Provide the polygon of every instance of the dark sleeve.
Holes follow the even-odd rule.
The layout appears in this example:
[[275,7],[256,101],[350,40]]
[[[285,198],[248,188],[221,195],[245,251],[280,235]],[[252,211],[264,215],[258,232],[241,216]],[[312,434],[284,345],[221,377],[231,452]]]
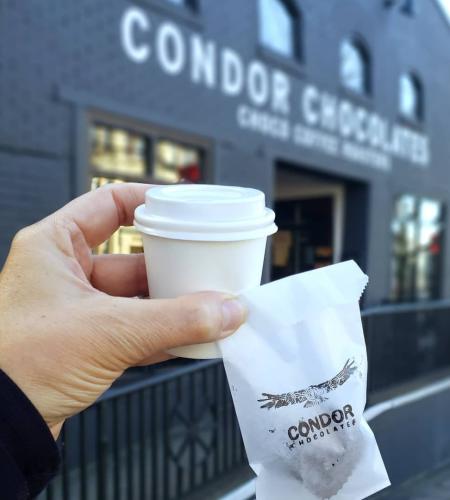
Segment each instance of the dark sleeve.
[[37,410],[25,395],[5,373],[0,370],[0,497],[10,500],[24,500],[35,497],[41,492],[56,473],[60,462],[60,455],[58,447],[47,425]]

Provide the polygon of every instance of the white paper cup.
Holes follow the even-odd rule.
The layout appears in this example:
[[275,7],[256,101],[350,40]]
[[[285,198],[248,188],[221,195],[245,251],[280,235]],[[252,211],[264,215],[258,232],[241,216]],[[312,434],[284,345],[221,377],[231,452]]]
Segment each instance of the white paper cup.
[[[267,236],[276,232],[273,211],[266,207],[264,193],[255,189],[213,185],[172,185],[152,187],[147,191],[145,204],[138,207],[135,212],[135,228],[142,233],[150,293],[151,298],[170,298],[197,291],[214,290],[236,294],[260,284]],[[206,343],[172,349],[170,353],[183,357],[201,359],[221,357],[216,343]]]

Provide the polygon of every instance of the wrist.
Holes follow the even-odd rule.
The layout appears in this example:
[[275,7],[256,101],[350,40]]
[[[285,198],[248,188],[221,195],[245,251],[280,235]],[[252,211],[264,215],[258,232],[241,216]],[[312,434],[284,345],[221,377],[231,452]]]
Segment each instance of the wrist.
[[60,434],[64,422],[60,422],[62,423],[51,425],[47,424],[52,435],[55,441],[57,440]]

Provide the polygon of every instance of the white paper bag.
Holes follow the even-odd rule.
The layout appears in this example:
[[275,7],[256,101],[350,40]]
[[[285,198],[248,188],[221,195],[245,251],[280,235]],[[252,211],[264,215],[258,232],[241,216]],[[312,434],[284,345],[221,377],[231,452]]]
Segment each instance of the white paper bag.
[[250,465],[258,476],[256,486],[257,500],[293,499],[310,500],[324,499],[349,500],[363,499],[390,484],[375,438],[363,416],[366,398],[367,358],[358,302],[368,280],[353,260],[289,277],[246,292],[241,297],[249,309],[248,321],[232,336],[220,342],[226,371]]

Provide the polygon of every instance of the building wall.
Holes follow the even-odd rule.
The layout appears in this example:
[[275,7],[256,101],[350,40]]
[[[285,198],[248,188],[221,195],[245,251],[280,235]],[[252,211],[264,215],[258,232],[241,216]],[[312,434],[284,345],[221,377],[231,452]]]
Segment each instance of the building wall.
[[[258,45],[257,2],[199,0],[199,14],[190,14],[161,0],[79,0],[75,2],[56,0],[18,2],[14,0],[2,0],[0,7],[0,208],[1,215],[0,262],[4,260],[12,236],[19,228],[43,217],[81,191],[86,184],[87,114],[97,109],[141,123],[187,133],[209,145],[212,162],[211,181],[253,186],[263,189],[272,202],[275,161],[279,161],[363,183],[367,193],[366,228],[358,201],[362,193],[355,188],[348,198],[346,239],[366,244],[367,252],[363,264],[371,277],[366,303],[377,303],[387,297],[390,277],[389,262],[391,244],[389,234],[394,195],[409,192],[440,199],[448,203],[450,183],[447,162],[450,157],[450,143],[446,126],[450,89],[449,26],[434,1],[417,2],[418,14],[410,19],[396,10],[383,9],[383,1],[343,0],[294,0],[302,14],[302,63],[291,63],[267,54]],[[421,78],[425,92],[425,120],[417,130],[430,138],[431,162],[426,169],[395,157],[388,172],[241,128],[237,124],[236,112],[239,106],[249,104],[248,95],[228,96],[222,93],[219,72],[212,87],[192,81],[190,70],[189,37],[192,32],[214,42],[217,51],[226,46],[238,52],[247,67],[251,60],[260,60],[270,72],[277,70],[288,75],[291,85],[289,121],[299,122],[300,95],[309,84],[386,117],[393,124],[400,122],[397,111],[398,76],[404,71],[413,69]],[[344,37],[359,33],[369,49],[373,63],[373,95],[366,99],[348,95],[339,82],[339,45]],[[164,21],[172,21],[182,33],[187,55],[184,67],[178,75],[170,75],[157,63],[156,32]],[[135,32],[137,43],[150,43],[150,58],[142,63],[133,62],[124,51],[121,35],[121,21],[126,10],[131,7],[142,9],[150,21],[149,29]],[[444,295],[450,295],[450,265],[446,262]],[[272,113],[269,102],[260,109]],[[447,248],[450,248],[450,231],[446,231]]]

